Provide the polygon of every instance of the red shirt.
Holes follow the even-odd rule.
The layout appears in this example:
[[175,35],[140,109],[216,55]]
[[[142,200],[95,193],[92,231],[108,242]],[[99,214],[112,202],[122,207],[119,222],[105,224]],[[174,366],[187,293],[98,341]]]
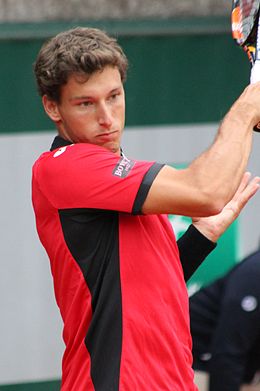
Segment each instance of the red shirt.
[[62,391],[148,391],[197,391],[193,381],[191,342],[189,324],[187,292],[175,237],[166,215],[141,215],[141,208],[154,179],[162,167],[159,163],[132,160],[123,156],[119,157],[101,147],[89,144],[69,144],[57,136],[51,152],[43,153],[33,166],[32,194],[38,233],[50,259],[56,298],[64,324],[63,338],[66,346],[62,367]]

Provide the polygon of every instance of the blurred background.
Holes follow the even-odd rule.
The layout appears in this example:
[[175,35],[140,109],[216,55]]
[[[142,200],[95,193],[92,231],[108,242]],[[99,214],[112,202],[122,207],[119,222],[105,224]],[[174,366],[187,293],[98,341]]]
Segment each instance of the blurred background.
[[[32,65],[39,49],[44,41],[51,36],[70,27],[81,26],[98,27],[117,37],[129,59],[130,65],[128,79],[126,83],[127,117],[123,146],[125,154],[131,157],[165,162],[182,168],[211,144],[220,122],[232,103],[248,83],[250,67],[245,53],[235,45],[231,35],[230,21],[231,1],[223,0],[125,0],[0,0],[0,142],[1,218],[0,233],[1,237],[0,308],[0,391],[58,390],[61,370],[61,358],[63,349],[61,320],[55,303],[49,262],[40,244],[36,233],[31,202],[31,166],[40,153],[48,149],[55,134],[55,129],[43,112],[40,99],[37,95],[32,70]],[[216,251],[205,263],[188,284],[188,288],[192,292],[219,276],[246,255],[258,248],[260,235],[259,219],[260,213],[260,194],[257,194],[236,222],[221,239]],[[260,173],[260,135],[255,133],[252,155],[248,167],[255,175]],[[181,235],[190,223],[189,219],[170,215],[177,236]]]

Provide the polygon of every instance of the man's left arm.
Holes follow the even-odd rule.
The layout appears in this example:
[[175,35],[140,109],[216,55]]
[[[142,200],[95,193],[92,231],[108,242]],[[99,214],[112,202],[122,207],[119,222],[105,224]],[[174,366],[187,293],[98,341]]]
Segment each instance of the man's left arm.
[[193,223],[182,237],[177,242],[179,248],[180,258],[184,273],[185,281],[187,281],[197,269],[209,253],[216,247],[216,243],[219,238],[233,222],[237,218],[244,207],[250,199],[257,191],[259,188],[259,177],[255,177],[250,181],[251,174],[247,171],[243,177],[239,187],[233,198],[222,210],[218,215],[200,218],[193,218],[191,223]]
[[177,244],[179,249],[180,259],[182,266],[184,274],[184,278],[186,283],[203,261],[213,250],[217,244],[210,240],[205,236],[192,224],[191,224],[185,233],[178,239]]

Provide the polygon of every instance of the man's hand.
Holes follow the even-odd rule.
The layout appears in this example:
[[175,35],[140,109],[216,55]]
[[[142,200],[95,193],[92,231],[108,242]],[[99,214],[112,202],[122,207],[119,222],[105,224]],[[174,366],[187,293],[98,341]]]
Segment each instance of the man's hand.
[[256,193],[260,186],[260,177],[255,177],[250,181],[251,175],[249,172],[246,172],[243,177],[241,182],[234,196],[230,202],[229,201],[219,214],[210,217],[194,218],[192,220],[194,226],[205,236],[211,241],[216,242],[219,238],[239,215],[242,210],[252,196]]

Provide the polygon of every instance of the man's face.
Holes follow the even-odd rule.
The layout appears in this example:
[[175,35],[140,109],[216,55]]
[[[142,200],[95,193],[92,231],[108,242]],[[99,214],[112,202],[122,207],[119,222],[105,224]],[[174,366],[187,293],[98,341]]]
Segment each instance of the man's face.
[[101,72],[97,72],[93,74],[86,80],[77,75],[72,75],[66,84],[61,88],[60,99],[59,103],[51,101],[44,97],[43,102],[46,112],[57,125],[59,133],[62,137],[75,143],[84,142],[102,146],[115,153],[120,154],[120,143],[125,120],[125,101],[124,90],[119,71],[116,67],[107,66]]

